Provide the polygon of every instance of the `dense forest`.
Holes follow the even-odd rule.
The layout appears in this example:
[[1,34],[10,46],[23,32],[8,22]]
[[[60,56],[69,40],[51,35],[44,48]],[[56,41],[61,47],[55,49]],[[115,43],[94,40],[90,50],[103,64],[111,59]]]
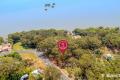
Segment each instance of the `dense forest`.
[[[101,27],[97,27],[99,28],[94,28],[80,29],[78,28],[70,32],[66,30],[57,30],[53,29],[43,30],[45,29],[38,30],[26,31],[13,33],[8,35],[8,42],[9,42],[13,45],[19,42],[21,42],[22,46],[25,48],[29,48],[36,49],[39,51],[44,52],[44,56],[45,55],[58,66],[63,69],[67,70],[68,74],[69,72],[69,77],[73,78],[75,80],[84,80],[82,79],[89,80],[119,80],[120,77],[103,77],[103,75],[105,76],[108,74],[114,74],[112,75],[120,74],[120,58],[119,58],[115,56],[120,56],[120,29],[116,27],[117,28],[112,28],[106,27],[108,28]],[[64,54],[64,55],[61,54],[58,49],[57,42],[62,39],[64,39],[68,41],[68,48]],[[11,60],[13,62],[15,59],[10,58],[6,59],[2,58],[0,60],[2,59],[2,62],[6,60],[7,61],[9,61],[12,65]],[[17,69],[19,65],[25,65],[25,63],[22,63],[18,61],[22,60],[17,58],[16,61],[17,62],[19,63],[16,68]],[[18,72],[24,73],[25,71],[22,72],[21,70],[19,71],[18,69]],[[2,40],[3,41],[4,40],[0,39],[0,44]],[[106,54],[108,54],[111,56],[106,56]],[[1,75],[0,73],[0,79],[1,77],[2,73]],[[47,79],[45,80],[49,80],[51,79]],[[12,75],[11,75],[9,76],[14,76]]]

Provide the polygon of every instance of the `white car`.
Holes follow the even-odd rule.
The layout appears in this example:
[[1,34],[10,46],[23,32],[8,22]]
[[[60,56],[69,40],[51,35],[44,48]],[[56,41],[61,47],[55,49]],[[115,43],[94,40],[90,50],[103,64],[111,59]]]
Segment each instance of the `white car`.
[[30,75],[26,74],[24,75],[19,79],[22,80],[27,80],[29,76]]

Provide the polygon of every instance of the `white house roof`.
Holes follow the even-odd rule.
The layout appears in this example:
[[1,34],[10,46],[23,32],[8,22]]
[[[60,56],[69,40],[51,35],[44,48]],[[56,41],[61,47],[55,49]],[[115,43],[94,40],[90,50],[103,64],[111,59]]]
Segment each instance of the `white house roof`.
[[35,70],[31,73],[34,74],[38,74],[43,73],[43,70],[39,69]]

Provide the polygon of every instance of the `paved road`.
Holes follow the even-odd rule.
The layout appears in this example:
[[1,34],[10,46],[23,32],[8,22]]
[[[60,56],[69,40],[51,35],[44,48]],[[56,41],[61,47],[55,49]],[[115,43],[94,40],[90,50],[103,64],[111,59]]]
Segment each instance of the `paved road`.
[[0,52],[0,56],[3,56],[11,54],[10,52],[6,51],[4,52]]

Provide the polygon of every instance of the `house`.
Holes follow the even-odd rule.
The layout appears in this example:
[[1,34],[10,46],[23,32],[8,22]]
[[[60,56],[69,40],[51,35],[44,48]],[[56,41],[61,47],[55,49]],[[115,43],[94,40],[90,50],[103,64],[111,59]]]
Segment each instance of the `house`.
[[68,31],[64,32],[68,35],[72,36],[73,39],[80,39],[82,37],[80,35],[76,35],[71,32]]
[[82,37],[78,35],[75,35],[71,37],[74,39],[80,39]]
[[13,50],[12,49],[12,45],[9,43],[4,44],[0,45],[0,52],[9,51]]

